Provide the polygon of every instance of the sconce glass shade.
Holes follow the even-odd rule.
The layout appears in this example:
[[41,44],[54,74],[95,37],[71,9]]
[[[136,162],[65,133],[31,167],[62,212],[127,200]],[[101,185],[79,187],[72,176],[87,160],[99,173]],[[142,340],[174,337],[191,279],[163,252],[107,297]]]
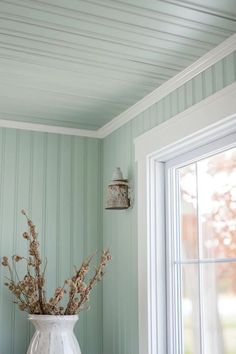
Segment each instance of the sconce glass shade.
[[127,209],[130,207],[130,201],[128,197],[128,189],[129,187],[128,180],[124,179],[121,171],[120,168],[116,168],[116,169],[113,174],[113,179],[109,185],[108,184],[107,192],[107,196],[106,209],[114,210],[118,210]]

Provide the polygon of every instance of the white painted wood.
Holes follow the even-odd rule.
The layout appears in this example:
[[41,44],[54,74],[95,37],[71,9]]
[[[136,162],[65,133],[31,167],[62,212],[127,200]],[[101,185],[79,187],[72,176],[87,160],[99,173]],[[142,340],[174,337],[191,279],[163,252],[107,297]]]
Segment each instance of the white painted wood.
[[[138,162],[138,181],[142,181],[142,188],[138,188],[138,212],[139,216],[138,221],[138,267],[139,273],[138,281],[139,317],[139,354],[160,353],[166,353],[166,329],[165,306],[166,293],[164,284],[165,282],[165,252],[164,248],[165,242],[164,238],[165,234],[164,230],[165,228],[164,209],[158,206],[164,204],[164,191],[163,187],[164,175],[163,163],[157,163],[153,160],[148,165],[146,158]],[[155,196],[155,198],[147,198],[151,195]]]
[[[180,154],[227,135],[236,130],[236,84],[233,84],[168,121],[135,139],[135,146],[136,160],[138,164],[138,256],[139,282],[139,354],[167,353],[166,342],[168,329],[165,323],[166,315],[171,319],[173,315],[171,312],[166,313],[166,296],[165,289],[170,286],[171,281],[170,276],[165,276],[165,264],[170,267],[165,255],[166,247],[169,253],[171,245],[165,243],[163,194],[164,188],[164,176],[162,164]],[[168,348],[172,348],[172,339],[168,337]]]
[[147,181],[147,174],[146,176],[147,166],[146,159],[144,159],[139,161],[138,168],[138,181],[142,181],[142,188],[137,188],[138,194],[137,199],[138,205],[138,209],[139,215],[143,215],[140,221],[142,220],[142,222],[138,222],[138,260],[139,258],[138,267],[138,291],[139,313],[139,354],[149,353],[149,342],[150,344],[148,325],[149,321],[148,296],[148,289],[149,281],[147,276],[148,272],[148,265],[147,258],[148,254],[147,229],[147,193],[146,193],[148,184]]
[[21,122],[20,121],[8,120],[0,119],[0,127],[5,128],[9,128],[25,130],[43,132],[58,134],[77,136],[96,138],[97,138],[97,132],[95,131],[86,130],[80,129],[63,127],[59,126],[53,126],[41,124]]
[[148,237],[147,236],[148,243],[147,258],[149,278],[148,289],[150,289],[150,301],[148,304],[149,318],[149,351],[152,353],[166,353],[167,348],[166,341],[166,315],[165,311],[166,295],[166,290],[164,284],[166,283],[165,258],[165,217],[164,208],[160,208],[159,205],[164,205],[165,199],[165,190],[163,189],[164,181],[164,163],[153,161],[149,164],[148,179],[148,191],[147,196],[152,195],[156,197],[148,200],[148,220],[147,227]]
[[[175,153],[175,143],[177,143],[179,147],[179,141],[183,139],[182,148],[184,148],[184,140],[191,135],[192,143],[196,138],[198,141],[198,135],[200,130],[205,129],[204,134],[206,140],[208,135],[211,135],[212,128],[206,129],[207,126],[215,125],[215,131],[217,128],[217,124],[219,123],[218,129],[220,134],[221,126],[221,121],[223,118],[227,118],[229,129],[230,130],[232,124],[235,124],[234,119],[230,118],[236,113],[236,83],[234,83],[196,104],[167,121],[150,130],[146,133],[140,136],[135,139],[135,156],[136,160],[142,159],[158,150],[160,152],[164,147],[169,146],[169,154]],[[187,144],[188,139],[186,141]]]
[[207,53],[194,63],[166,82],[127,110],[116,117],[97,131],[100,137],[105,137],[120,127],[136,117],[139,114],[151,106],[159,101],[164,97],[184,84],[220,60],[236,50],[236,33],[229,38],[218,46]]

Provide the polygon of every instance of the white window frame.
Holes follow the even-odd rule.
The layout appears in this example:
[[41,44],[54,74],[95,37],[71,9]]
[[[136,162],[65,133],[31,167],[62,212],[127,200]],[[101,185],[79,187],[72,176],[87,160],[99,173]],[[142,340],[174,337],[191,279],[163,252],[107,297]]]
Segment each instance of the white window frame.
[[[165,165],[165,176],[166,206],[166,228],[166,258],[170,265],[167,270],[166,274],[167,284],[167,293],[172,295],[167,304],[168,313],[171,313],[173,318],[167,322],[167,326],[168,332],[173,340],[168,349],[168,353],[175,354],[182,354],[184,350],[182,320],[181,297],[182,299],[181,288],[181,272],[180,270],[181,264],[189,265],[198,264],[216,264],[228,262],[236,262],[236,257],[226,258],[216,258],[194,259],[182,259],[177,261],[174,268],[173,263],[180,253],[181,246],[180,225],[179,186],[178,169],[182,167],[222,152],[231,148],[235,148],[236,144],[236,127],[234,132],[197,148],[194,148],[188,152],[168,161]],[[203,352],[204,335],[201,327],[200,329],[200,340],[201,352]],[[199,276],[199,298],[200,296],[200,290],[202,286],[201,275]],[[200,318],[203,310],[201,298],[200,300]],[[178,329],[176,325],[178,322]]]
[[230,134],[236,130],[236,82],[167,121],[135,139],[135,154],[138,170],[138,264],[139,284],[138,288],[139,304],[139,354],[178,354],[169,352],[168,348],[172,348],[172,338],[168,334],[167,317],[171,324],[173,314],[167,308],[168,301],[166,288],[169,287],[166,269],[170,265],[166,255],[166,250],[170,245],[166,244],[164,194],[164,163],[183,153]]

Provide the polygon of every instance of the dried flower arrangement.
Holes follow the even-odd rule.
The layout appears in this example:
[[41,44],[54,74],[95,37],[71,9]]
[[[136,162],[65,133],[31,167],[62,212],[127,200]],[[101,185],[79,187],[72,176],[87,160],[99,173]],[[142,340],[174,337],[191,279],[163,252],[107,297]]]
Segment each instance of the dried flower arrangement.
[[[27,240],[29,245],[27,258],[16,255],[12,255],[12,268],[7,257],[3,257],[2,261],[2,265],[8,268],[10,274],[10,278],[5,284],[16,299],[14,302],[19,306],[20,310],[25,311],[31,314],[60,315],[73,315],[85,308],[88,302],[90,293],[96,283],[101,280],[104,274],[104,269],[109,261],[111,260],[111,256],[108,250],[103,251],[98,267],[96,267],[93,276],[86,285],[85,278],[88,272],[93,255],[88,260],[84,261],[79,269],[75,269],[75,274],[69,279],[65,280],[63,287],[56,288],[54,296],[47,301],[45,289],[45,277],[46,263],[42,271],[42,261],[40,255],[38,236],[35,226],[23,209],[22,214],[26,217],[28,226],[28,232],[23,232],[23,238]],[[19,277],[16,268],[16,263],[22,261],[26,262],[27,273],[21,281]],[[66,293],[68,296],[68,301],[66,306],[61,306],[61,301]]]

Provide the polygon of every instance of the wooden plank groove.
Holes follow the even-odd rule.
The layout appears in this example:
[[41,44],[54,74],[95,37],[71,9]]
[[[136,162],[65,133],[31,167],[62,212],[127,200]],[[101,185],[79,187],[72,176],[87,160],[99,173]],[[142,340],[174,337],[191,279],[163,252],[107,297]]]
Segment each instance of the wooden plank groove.
[[[164,2],[177,6],[183,8],[192,10],[193,12],[197,11],[207,15],[214,16],[218,17],[224,20],[233,21],[233,23],[236,19],[236,16],[229,12],[228,11],[220,12],[215,9],[208,6],[202,6],[197,3],[197,2],[194,4],[188,1],[178,0],[164,0]],[[158,0],[161,1],[163,2],[163,0]]]
[[[162,61],[158,58],[151,61],[144,58],[135,57],[135,56],[132,57],[128,55],[111,55],[111,54],[104,56],[104,53],[96,53],[96,60],[91,58],[91,52],[87,51],[81,52],[81,48],[77,45],[71,45],[63,44],[59,42],[58,43],[51,39],[43,40],[36,37],[33,38],[26,33],[23,33],[19,31],[14,34],[7,30],[0,30],[1,43],[10,46],[14,46],[17,42],[16,46],[18,47],[22,41],[21,48],[27,48],[33,50],[37,50],[42,51],[40,45],[44,45],[43,51],[47,51],[47,53],[55,54],[59,55],[63,55],[63,50],[66,49],[68,54],[67,53],[66,57],[79,59],[84,63],[85,61],[93,63],[99,63],[108,65],[113,66],[116,64],[117,66],[127,68],[138,67],[149,70],[150,67],[153,70],[163,69],[176,70],[181,70],[184,66],[178,62],[168,61]],[[69,56],[68,50],[72,53]],[[176,56],[171,54],[170,54],[170,56]],[[46,49],[50,47],[50,50]]]
[[[37,3],[32,4],[32,2],[26,0],[20,2],[4,1],[3,3],[42,12],[53,15],[62,15],[71,19],[81,15],[87,20],[97,21],[101,19],[106,22],[112,20],[114,25],[122,22],[123,25],[132,25],[137,27],[140,26],[140,22],[137,17],[139,17],[150,20],[154,19],[160,22],[166,23],[171,25],[175,24],[181,26],[188,26],[189,28],[207,30],[217,33],[224,32],[222,33],[229,31],[223,25],[213,26],[209,25],[209,19],[205,23],[200,21],[198,22],[194,16],[190,19],[163,11],[159,11],[156,9],[149,10],[146,6],[140,7],[140,6],[123,2],[102,1],[80,1],[73,4],[76,6],[70,6],[70,2],[66,7],[65,3],[59,1],[55,2],[37,1]],[[125,19],[127,14],[129,15],[127,22]],[[232,22],[230,19],[228,22]]]
[[[139,62],[145,64],[157,66],[159,65],[168,67],[168,65],[175,68],[180,69],[184,67],[184,63],[188,65],[191,56],[187,54],[186,59],[183,54],[182,56],[173,52],[167,54],[159,52],[155,59],[151,52],[147,56],[146,51],[141,49],[137,55],[136,55],[130,51],[116,51],[108,50],[86,46],[82,44],[83,50],[81,53],[81,45],[75,42],[60,40],[46,36],[33,35],[32,33],[25,32],[23,31],[0,27],[0,35],[12,36],[14,38],[19,38],[27,40],[33,40],[33,41],[48,45],[53,45],[60,48],[65,48],[80,51],[80,55],[83,57],[88,57],[88,55],[96,55],[96,58],[100,58],[107,61],[109,59],[107,58],[114,59],[120,58],[118,59],[125,61]],[[179,61],[174,63],[172,57]]]
[[[111,34],[112,26],[109,27],[110,31],[105,30],[101,31],[99,26],[96,26],[94,30],[82,30],[71,26],[71,22],[67,25],[64,24],[62,27],[60,23],[53,23],[48,21],[35,19],[33,20],[29,17],[25,17],[25,14],[21,15],[15,15],[11,13],[1,12],[1,19],[2,21],[6,20],[13,25],[20,24],[30,27],[30,32],[33,29],[40,29],[40,31],[53,32],[53,33],[58,32],[64,35],[72,35],[80,36],[76,39],[80,41],[84,38],[90,41],[88,42],[94,42],[94,47],[98,46],[98,42],[102,44],[109,43],[112,45],[121,45],[125,46],[130,45],[136,47],[145,46],[146,48],[151,47],[172,51],[173,49],[173,44],[177,42],[183,46],[179,50],[180,53],[184,48],[190,50],[195,54],[197,50],[208,50],[210,45],[218,44],[220,40],[227,38],[227,35],[214,36],[214,40],[208,41],[207,42],[205,33],[199,32],[198,38],[191,38],[191,36],[187,37],[188,30],[185,34],[181,34],[175,31],[172,33],[167,32],[163,33],[157,29],[148,30],[149,33],[145,34],[145,28],[142,28],[142,31],[138,32],[130,32],[128,37],[127,34],[127,30],[118,36]],[[228,36],[234,32],[232,31],[228,32]],[[158,37],[158,32],[160,33]]]

